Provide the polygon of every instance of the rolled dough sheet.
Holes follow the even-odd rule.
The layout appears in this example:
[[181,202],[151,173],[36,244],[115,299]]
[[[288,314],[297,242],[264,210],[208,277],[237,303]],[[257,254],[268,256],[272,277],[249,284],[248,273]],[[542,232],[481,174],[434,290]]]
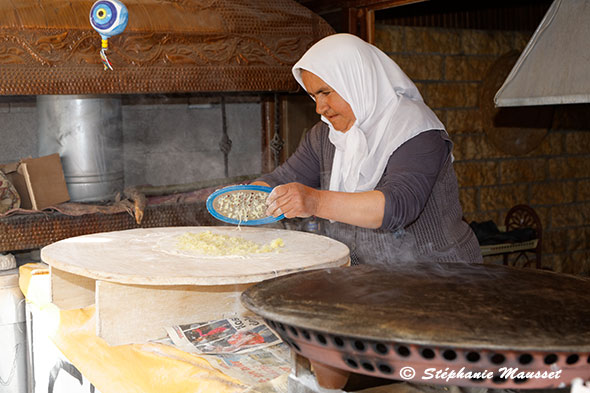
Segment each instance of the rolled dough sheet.
[[[349,250],[346,245],[326,237],[304,232],[254,227],[215,227],[173,227],[138,229],[92,234],[62,240],[41,249],[41,259],[54,268],[91,278],[128,284],[159,285],[211,285],[249,283],[293,272],[325,267],[343,266],[349,262]],[[243,256],[221,257],[180,250],[176,239],[187,232],[196,233],[200,231],[209,231],[220,234],[240,237],[261,244],[266,244],[280,237],[284,243],[281,251]]]

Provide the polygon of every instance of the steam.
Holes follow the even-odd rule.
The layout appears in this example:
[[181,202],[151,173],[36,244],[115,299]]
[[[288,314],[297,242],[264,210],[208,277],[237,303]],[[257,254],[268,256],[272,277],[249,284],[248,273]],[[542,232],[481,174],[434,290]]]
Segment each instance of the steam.
[[415,235],[404,229],[400,229],[393,233],[384,231],[356,230],[345,224],[334,223],[326,227],[326,235],[340,241],[349,246],[351,253],[351,260],[353,265],[357,264],[368,265],[386,272],[402,272],[414,275],[426,275],[434,277],[449,277],[458,275],[475,277],[484,276],[488,278],[502,277],[506,273],[501,269],[485,268],[480,264],[474,264],[459,258],[457,252],[452,245],[442,248],[436,248],[433,243],[419,243]]

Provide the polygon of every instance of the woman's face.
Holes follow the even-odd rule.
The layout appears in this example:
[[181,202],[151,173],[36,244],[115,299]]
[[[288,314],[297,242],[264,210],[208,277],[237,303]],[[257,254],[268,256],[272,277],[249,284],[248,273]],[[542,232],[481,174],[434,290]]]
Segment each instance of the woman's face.
[[316,101],[316,112],[328,119],[335,129],[342,132],[348,131],[352,126],[356,120],[356,118],[350,106],[339,94],[320,78],[314,74],[305,70],[301,70],[301,77],[306,90],[311,97]]

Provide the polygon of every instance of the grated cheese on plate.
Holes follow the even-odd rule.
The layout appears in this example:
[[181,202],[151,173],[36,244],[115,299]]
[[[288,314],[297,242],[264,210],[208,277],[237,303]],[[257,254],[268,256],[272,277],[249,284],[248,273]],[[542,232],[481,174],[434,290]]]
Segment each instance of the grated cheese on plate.
[[238,192],[230,192],[218,197],[215,202],[216,206],[215,208],[218,212],[226,217],[244,222],[251,220],[261,219],[267,216],[266,211],[266,201],[268,194],[264,192],[254,191],[240,191]]
[[229,255],[241,255],[279,252],[284,245],[284,241],[280,238],[275,239],[266,244],[260,244],[250,240],[237,236],[231,236],[219,234],[215,234],[210,231],[204,231],[197,233],[186,233],[178,237],[177,247],[182,250],[199,252],[204,254],[220,256]]

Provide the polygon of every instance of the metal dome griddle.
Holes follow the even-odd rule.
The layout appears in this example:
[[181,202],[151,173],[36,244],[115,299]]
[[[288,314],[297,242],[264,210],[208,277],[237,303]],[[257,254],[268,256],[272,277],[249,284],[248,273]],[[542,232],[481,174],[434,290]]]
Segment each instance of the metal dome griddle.
[[[570,384],[574,377],[590,379],[590,280],[545,271],[489,265],[415,263],[392,266],[386,270],[368,266],[358,266],[317,270],[279,277],[257,284],[243,293],[242,301],[246,307],[262,317],[294,351],[316,363],[316,376],[322,368],[392,379],[408,379],[420,383],[529,389],[561,387]],[[429,369],[448,373],[455,370],[455,377],[422,379]],[[405,373],[404,367],[412,367],[416,373],[413,377]]]

